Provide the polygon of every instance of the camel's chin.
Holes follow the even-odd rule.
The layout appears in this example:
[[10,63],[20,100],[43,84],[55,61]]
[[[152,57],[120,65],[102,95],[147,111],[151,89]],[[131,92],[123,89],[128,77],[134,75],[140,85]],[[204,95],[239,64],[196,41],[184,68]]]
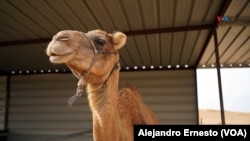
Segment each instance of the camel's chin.
[[49,57],[51,58],[49,58],[52,63],[55,63],[60,64],[69,62],[72,58],[72,54],[70,54],[66,55],[57,56],[55,55]]

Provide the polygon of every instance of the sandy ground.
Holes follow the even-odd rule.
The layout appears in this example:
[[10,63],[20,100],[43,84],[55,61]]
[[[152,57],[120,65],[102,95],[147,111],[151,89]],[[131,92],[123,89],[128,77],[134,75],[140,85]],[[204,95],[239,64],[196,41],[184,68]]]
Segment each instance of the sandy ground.
[[[213,110],[209,110],[201,109],[199,111],[199,124],[221,124],[221,120],[220,111]],[[243,113],[239,112],[225,111],[225,123],[228,124],[246,124],[250,125],[250,113]]]

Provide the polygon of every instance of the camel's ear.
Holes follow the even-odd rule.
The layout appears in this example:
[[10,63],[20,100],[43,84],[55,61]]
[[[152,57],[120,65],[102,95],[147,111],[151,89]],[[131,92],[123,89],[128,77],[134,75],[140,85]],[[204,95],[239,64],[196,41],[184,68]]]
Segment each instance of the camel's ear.
[[120,32],[116,32],[112,34],[112,41],[114,45],[114,48],[117,50],[121,48],[125,45],[127,37],[124,33]]

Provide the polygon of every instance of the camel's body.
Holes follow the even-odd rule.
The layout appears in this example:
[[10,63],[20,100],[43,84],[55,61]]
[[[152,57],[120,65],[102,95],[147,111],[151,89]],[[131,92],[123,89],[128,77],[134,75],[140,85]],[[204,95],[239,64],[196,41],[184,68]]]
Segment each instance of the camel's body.
[[[63,31],[54,36],[47,49],[47,55],[50,56],[50,61],[54,63],[65,63],[80,79],[78,85],[87,85],[87,90],[89,103],[93,116],[93,133],[95,141],[133,141],[133,124],[157,124],[158,121],[153,113],[144,103],[139,92],[133,85],[128,83],[120,90],[118,90],[119,74],[119,69],[117,64],[119,60],[119,54],[116,52],[126,43],[126,35],[120,32],[109,34],[100,30],[96,30],[89,32],[84,36],[80,31]],[[93,48],[102,53],[98,54],[94,54]],[[104,52],[109,53],[107,54],[102,54]]]

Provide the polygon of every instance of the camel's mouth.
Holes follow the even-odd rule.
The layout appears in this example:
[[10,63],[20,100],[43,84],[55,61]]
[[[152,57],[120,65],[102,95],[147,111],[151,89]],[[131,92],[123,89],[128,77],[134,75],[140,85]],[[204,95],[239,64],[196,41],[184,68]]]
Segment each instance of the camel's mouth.
[[49,58],[51,62],[56,63],[65,63],[69,61],[73,53],[72,52],[63,54],[52,53],[52,51],[49,55]]
[[73,53],[69,52],[71,53],[59,54],[51,52],[50,57],[56,57],[56,56],[60,57],[65,56]]

